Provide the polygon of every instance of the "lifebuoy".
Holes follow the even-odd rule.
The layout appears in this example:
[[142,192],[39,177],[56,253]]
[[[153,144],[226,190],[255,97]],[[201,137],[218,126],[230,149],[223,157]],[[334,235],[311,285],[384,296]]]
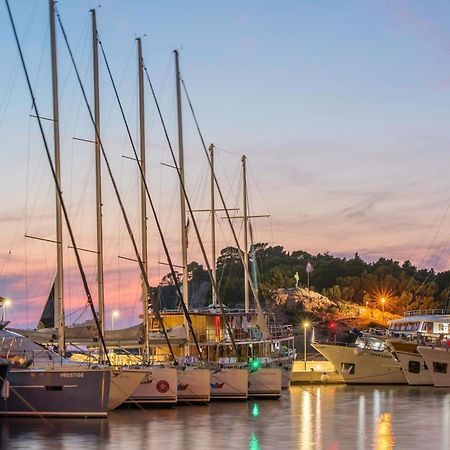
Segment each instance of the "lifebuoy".
[[161,393],[166,393],[169,389],[170,385],[169,384],[166,380],[159,380],[156,385],[156,389]]

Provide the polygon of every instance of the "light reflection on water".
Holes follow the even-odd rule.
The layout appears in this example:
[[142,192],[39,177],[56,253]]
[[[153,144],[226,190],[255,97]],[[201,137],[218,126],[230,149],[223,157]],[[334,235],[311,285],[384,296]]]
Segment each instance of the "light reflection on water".
[[160,409],[123,409],[110,413],[109,419],[53,419],[48,424],[38,419],[0,419],[0,449],[14,448],[63,450],[74,448],[86,450],[90,448],[111,449],[197,449],[247,449],[252,450],[275,449],[328,449],[332,450],[367,449],[385,450],[418,448],[449,449],[450,390],[427,387],[417,388],[405,386],[382,387],[378,386],[357,387],[343,386],[303,387],[295,386],[278,401],[268,400],[260,401],[213,403],[208,406],[184,406]]

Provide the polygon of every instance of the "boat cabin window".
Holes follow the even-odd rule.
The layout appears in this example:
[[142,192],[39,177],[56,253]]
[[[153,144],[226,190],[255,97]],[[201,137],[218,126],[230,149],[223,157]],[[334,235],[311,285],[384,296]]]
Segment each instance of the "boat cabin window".
[[355,365],[354,363],[350,363],[342,362],[341,365],[341,372],[344,374],[355,374]]
[[408,364],[408,372],[416,374],[419,374],[421,369],[421,365],[419,361],[410,360]]
[[423,322],[422,324],[421,331],[427,333],[432,333],[433,329],[433,323],[431,322]]
[[433,362],[433,371],[436,373],[446,374],[447,372],[447,368],[448,364],[447,363],[437,362]]

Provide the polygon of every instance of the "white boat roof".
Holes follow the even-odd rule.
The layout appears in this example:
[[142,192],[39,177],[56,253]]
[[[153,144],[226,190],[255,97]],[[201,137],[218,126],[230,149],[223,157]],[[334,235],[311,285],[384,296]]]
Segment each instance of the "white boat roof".
[[431,322],[446,323],[450,323],[450,315],[411,315],[413,316],[408,316],[398,319],[394,319],[389,321],[389,325],[392,324],[406,323],[417,322]]

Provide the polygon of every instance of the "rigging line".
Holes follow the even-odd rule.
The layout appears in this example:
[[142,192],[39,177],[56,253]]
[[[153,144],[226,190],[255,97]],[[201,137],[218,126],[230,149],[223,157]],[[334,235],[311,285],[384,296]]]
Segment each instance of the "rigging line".
[[[159,96],[164,99],[168,83],[169,76],[171,65],[171,57],[169,57],[167,62],[166,67],[161,80],[159,84],[160,88],[159,89]],[[152,127],[156,127],[157,118],[157,114],[150,114],[146,116],[147,123],[147,127],[146,131],[154,128]],[[146,137],[151,135],[150,133],[146,133]]]
[[[437,237],[437,235],[441,228],[442,224],[444,220],[447,215],[450,204],[450,200],[445,210],[438,228],[435,233],[431,242],[420,264],[421,265],[424,263],[425,259],[429,252]],[[450,238],[449,234],[445,241],[442,241],[441,250],[438,257],[443,253],[448,245]],[[416,295],[419,291],[425,284],[427,282],[431,272],[429,272],[419,288],[416,291]],[[408,289],[411,283],[415,280],[416,276],[419,272],[419,267],[417,267],[416,273],[410,278],[410,282],[406,288]]]
[[450,198],[448,203],[446,207],[443,212],[442,216],[435,233],[428,247],[426,252],[421,261],[418,265],[422,265],[427,257],[430,250],[434,243],[445,219],[448,213],[448,212],[450,205]]
[[[77,43],[75,49],[75,54],[77,54],[81,46],[82,51],[81,56],[84,60],[84,55],[87,47],[87,43],[88,35],[87,28],[90,21],[87,14]],[[68,83],[70,75],[70,65],[67,69],[66,73],[61,84],[60,95],[60,99],[62,100],[66,91],[66,87]],[[72,91],[72,101],[69,103],[74,104],[74,99],[75,93],[76,92]],[[81,45],[82,41],[83,43],[82,47]],[[84,41],[83,40],[84,37]]]
[[434,275],[430,281],[428,281],[430,276],[432,275],[432,270],[428,271],[427,275],[422,284],[418,287],[416,291],[416,296],[422,288],[425,287],[426,283],[430,284],[436,281],[437,277],[440,275],[440,271],[445,268],[450,258],[450,255],[447,256],[447,258],[443,259],[442,256],[450,241],[450,232],[447,236],[446,241],[444,242],[440,252],[437,256],[438,261],[438,265]]
[[108,364],[110,364],[105,342],[102,334],[100,328],[97,315],[93,304],[91,295],[84,271],[82,265],[80,256],[77,248],[75,238],[70,223],[64,200],[62,194],[61,188],[56,174],[45,134],[31,83],[20,43],[18,37],[14,21],[10,7],[9,0],[5,0],[11,25],[25,76],[32,101],[33,108],[36,113],[36,117],[38,122],[40,131],[44,144],[48,160],[56,188],[57,194],[61,204],[62,210],[66,224],[75,253],[78,266],[87,298],[91,308],[101,340],[103,346],[105,351]]
[[409,261],[413,255],[419,247],[422,242],[428,234],[432,229],[436,223],[441,214],[443,214],[441,221],[431,243],[429,245],[424,256],[418,265],[414,274],[410,279],[410,283],[408,283],[407,289],[409,288],[411,283],[414,281],[417,274],[419,270],[419,266],[422,265],[429,251],[429,250],[435,239],[437,234],[439,231],[444,219],[447,214],[450,204],[450,197],[448,198],[446,207],[439,212],[436,216],[432,223],[428,228],[421,239],[417,244],[415,249],[411,253],[408,259]]
[[238,351],[234,339],[231,327],[225,313],[222,301],[216,284],[212,275],[212,270],[203,243],[200,238],[200,234],[192,209],[191,204],[186,191],[182,175],[171,144],[167,130],[154,89],[152,84],[146,67],[143,60],[142,62],[143,66],[149,86],[150,86],[153,98],[155,102],[166,139],[179,180],[180,186],[186,202],[199,243],[211,283],[218,299],[222,317],[227,328],[232,345],[236,355],[238,355]]
[[[8,109],[9,102],[13,89],[14,84],[17,78],[17,72],[19,68],[20,61],[19,60],[19,56],[17,56],[14,62],[13,69],[10,74],[4,93],[2,100],[0,104],[0,129],[1,127],[5,116]],[[23,45],[26,50],[32,27],[35,19],[38,6],[38,2],[35,2],[31,12],[28,19],[22,38]]]
[[227,150],[223,148],[219,147],[215,147],[216,149],[220,151],[234,156],[239,158],[239,161],[242,155],[240,155],[236,153],[229,150]]
[[[242,252],[232,221],[231,217],[225,203],[224,197],[220,186],[217,179],[216,175],[214,173],[214,179],[216,187],[224,209],[226,214],[227,219],[232,232],[233,237],[236,245],[239,251],[239,256],[241,260],[244,270],[249,276],[249,285],[254,297],[258,312],[261,312],[261,308],[256,292],[255,288],[251,279],[248,266],[245,262],[243,250]],[[198,120],[197,120],[194,109],[187,91],[187,89],[183,79],[181,80],[184,90],[198,132],[203,146],[206,156],[212,171],[212,165],[205,142],[199,126]]]
[[255,185],[260,197],[262,200],[266,209],[266,213],[269,213],[270,210],[269,209],[261,190],[256,178],[255,172],[254,171],[252,165],[247,162],[247,166],[249,169],[250,174],[252,182],[251,185]]
[[[176,281],[175,270],[172,261],[156,210],[144,174],[143,169],[134,144],[129,127],[116,86],[102,43],[97,32],[97,38],[115,94],[121,113],[138,167],[143,185],[146,193],[160,238],[173,277],[176,284],[177,293],[182,297],[180,286]],[[201,349],[198,342],[197,337],[194,331],[191,318],[186,304],[182,300],[182,305],[184,314],[198,351],[200,360],[203,360]],[[175,359],[171,345],[161,317],[159,313],[159,308],[154,308],[157,313],[157,318],[160,323],[172,354]],[[149,293],[153,292],[152,291],[148,281],[142,261],[140,261],[141,268]],[[143,59],[140,62],[145,70]],[[136,256],[139,256],[136,246]]]
[[[130,49],[122,72],[119,78],[118,84],[119,88],[121,87],[125,78],[125,76],[131,66],[130,62],[134,51],[134,45],[132,42],[130,45]],[[114,104],[112,101],[111,104],[105,120],[103,125],[102,126],[103,132],[105,133],[109,126],[110,121],[112,114],[114,106]]]
[[[98,140],[105,164],[123,217],[141,272],[149,292],[151,292],[151,288],[145,270],[130,223],[127,216],[116,182],[113,176],[112,170],[107,156],[96,124],[92,112],[76,63],[64,29],[60,15],[57,9],[56,13],[61,30],[77,77],[90,118],[95,130],[95,135]],[[168,337],[166,329],[161,319],[160,324],[168,344],[172,358],[175,360],[175,355],[172,346]],[[155,311],[155,315],[160,317],[159,311]],[[148,318],[144,317],[144,323],[147,323]],[[98,324],[98,319],[96,315],[95,316],[96,323]],[[147,342],[148,340],[148,335],[144,337]]]
[[46,28],[45,36],[44,37],[41,50],[40,55],[37,71],[37,72],[34,84],[34,88],[37,89],[39,82],[41,71],[44,53],[45,49],[46,49],[47,45],[46,41],[49,33],[49,28]]
[[228,188],[231,192],[233,195],[235,192],[236,179],[240,176],[241,172],[241,160],[239,159],[232,173],[234,173],[233,179],[230,182],[230,177],[225,167],[225,164],[220,154],[217,154],[217,158],[218,163],[217,165],[221,168],[227,183],[228,183]]
[[[24,228],[24,235],[27,234],[27,218],[28,204],[29,182],[30,153],[31,129],[31,118],[30,116],[28,121],[27,138],[27,148],[26,171],[26,181],[25,200],[20,216],[19,222],[16,228],[14,233],[13,238],[9,246],[9,250],[4,259],[2,270],[0,272],[0,286],[1,290],[3,292],[6,281],[5,275],[9,265],[11,259],[12,249],[14,248],[20,228],[23,222]],[[30,185],[33,185],[36,175],[37,171],[35,171],[33,175],[33,179]],[[42,153],[38,162],[39,166],[42,159]]]

